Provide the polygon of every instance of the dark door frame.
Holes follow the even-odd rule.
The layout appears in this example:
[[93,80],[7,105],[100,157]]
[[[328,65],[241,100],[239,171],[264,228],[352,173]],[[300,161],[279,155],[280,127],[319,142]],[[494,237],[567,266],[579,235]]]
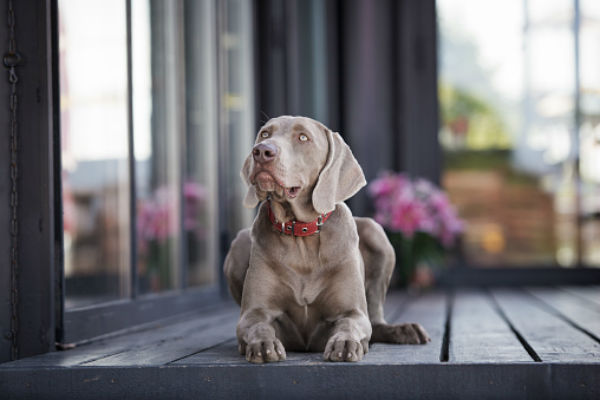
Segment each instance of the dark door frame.
[[[136,302],[117,302],[93,309],[82,309],[62,318],[62,227],[60,223],[60,178],[55,174],[59,169],[59,99],[57,75],[57,0],[22,0],[14,1],[17,45],[23,59],[16,69],[18,77],[18,237],[18,268],[15,339],[19,358],[54,350],[57,340],[80,341],[96,334],[106,334],[109,330],[131,328],[131,323],[140,324],[177,312],[191,310],[201,304],[207,305],[219,298],[215,292],[200,290],[173,292],[145,297]],[[385,0],[376,7],[389,7],[390,15],[386,26],[401,38],[395,50],[384,46],[380,51],[392,51],[394,55],[388,59],[390,72],[400,68],[402,72],[398,77],[363,75],[370,73],[362,68],[351,77],[348,63],[361,60],[360,48],[353,47],[352,42],[360,39],[358,30],[352,38],[344,36],[361,24],[361,15],[354,12],[351,7],[375,7],[367,0],[325,0],[328,49],[338,48],[341,52],[331,56],[326,72],[331,126],[344,132],[350,143],[356,142],[364,132],[352,128],[367,122],[355,121],[351,111],[361,104],[360,92],[348,83],[367,78],[393,80],[396,94],[389,94],[398,118],[389,121],[390,131],[379,137],[400,157],[387,167],[429,174],[435,181],[436,168],[412,151],[413,147],[421,149],[437,142],[437,102],[431,100],[436,97],[436,44],[435,0],[420,2]],[[600,283],[600,269],[583,268],[573,269],[548,268],[517,270],[478,270],[467,268],[450,270],[443,282],[452,285]],[[275,86],[293,78],[287,90],[301,90],[304,77],[298,74],[288,77],[290,56],[276,52],[297,51],[287,45],[289,39],[301,44],[302,36],[288,34],[276,39],[277,29],[269,30],[260,23],[255,50],[262,60],[274,60],[269,66],[280,72],[257,74],[257,122],[264,118],[260,111],[268,112],[279,103],[272,93],[280,94]],[[0,164],[0,236],[6,257],[0,258],[0,362],[9,360],[13,341],[10,335],[12,317],[10,247],[10,163],[5,155]],[[279,23],[281,29],[292,29],[295,25],[287,25],[288,9],[271,0],[255,0],[256,19]],[[4,78],[0,82],[0,120],[8,127],[10,84]],[[227,249],[229,233],[221,230],[223,255]],[[0,140],[3,149],[10,149],[10,135],[6,134]],[[74,328],[82,333],[70,336],[60,329],[64,326]],[[108,315],[119,315],[114,326],[107,325]],[[0,24],[1,37],[8,37],[5,22]],[[283,99],[302,97],[283,91]],[[1,14],[6,17],[7,0],[3,0]],[[358,201],[358,213],[364,213],[367,208]],[[284,108],[275,112],[290,112],[285,99]],[[367,24],[360,29],[375,29],[374,24]],[[143,316],[139,312],[143,307],[150,310]],[[281,77],[271,81],[272,75]],[[421,136],[416,132],[429,132]]]

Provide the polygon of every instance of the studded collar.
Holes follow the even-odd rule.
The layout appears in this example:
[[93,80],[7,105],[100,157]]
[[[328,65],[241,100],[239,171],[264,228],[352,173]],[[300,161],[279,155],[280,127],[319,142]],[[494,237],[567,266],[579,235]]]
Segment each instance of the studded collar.
[[267,201],[268,216],[274,228],[281,233],[286,235],[304,237],[320,233],[320,228],[331,215],[333,211],[328,213],[319,215],[316,219],[310,222],[293,221],[281,222],[277,221],[271,207],[270,201]]

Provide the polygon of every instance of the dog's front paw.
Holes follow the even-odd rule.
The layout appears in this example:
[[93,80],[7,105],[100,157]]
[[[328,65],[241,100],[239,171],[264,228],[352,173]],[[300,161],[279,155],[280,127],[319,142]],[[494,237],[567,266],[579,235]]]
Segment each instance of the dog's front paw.
[[349,362],[356,362],[361,360],[366,352],[368,352],[368,344],[365,345],[359,341],[341,337],[334,337],[330,338],[326,345],[324,353],[324,360],[329,361],[340,362],[344,361]]
[[[285,348],[279,340],[275,338],[274,340],[260,340],[249,343],[245,346],[245,353],[247,361],[254,363],[260,363],[281,361],[286,359],[286,355]],[[242,348],[240,345],[240,352]]]
[[423,327],[417,323],[405,323],[407,324],[393,325],[384,324],[376,325],[373,326],[372,342],[381,342],[401,344],[425,344],[431,340]]

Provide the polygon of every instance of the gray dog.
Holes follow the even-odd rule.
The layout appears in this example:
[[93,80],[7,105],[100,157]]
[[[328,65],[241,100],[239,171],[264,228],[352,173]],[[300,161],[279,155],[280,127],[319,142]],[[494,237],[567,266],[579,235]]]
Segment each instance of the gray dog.
[[309,118],[283,116],[269,120],[259,131],[252,152],[245,161],[241,174],[249,189],[243,205],[253,207],[262,202],[252,227],[240,232],[232,244],[223,267],[232,295],[242,309],[237,331],[240,353],[253,363],[280,361],[286,358],[286,350],[324,352],[324,359],[332,361],[360,361],[368,350],[369,341],[408,344],[424,344],[430,340],[425,331],[419,324],[388,325],[383,316],[383,304],[395,262],[394,251],[380,225],[368,218],[354,218],[344,202],[367,183],[361,168],[341,136],[320,123]]

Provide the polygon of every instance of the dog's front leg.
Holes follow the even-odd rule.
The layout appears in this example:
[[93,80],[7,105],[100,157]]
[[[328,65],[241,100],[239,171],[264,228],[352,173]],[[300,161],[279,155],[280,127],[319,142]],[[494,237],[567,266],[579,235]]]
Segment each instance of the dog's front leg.
[[371,334],[371,326],[368,318],[366,314],[358,310],[347,313],[345,317],[341,318],[336,321],[331,335],[326,345],[324,352],[324,360],[339,362],[344,361],[353,362],[360,361],[368,351],[368,345]]
[[248,361],[254,363],[274,362],[286,359],[286,353],[284,347],[281,342],[276,336],[275,330],[272,324],[274,320],[274,311],[257,308],[253,308],[242,313],[240,320],[237,326],[237,335],[240,354],[245,355]]

